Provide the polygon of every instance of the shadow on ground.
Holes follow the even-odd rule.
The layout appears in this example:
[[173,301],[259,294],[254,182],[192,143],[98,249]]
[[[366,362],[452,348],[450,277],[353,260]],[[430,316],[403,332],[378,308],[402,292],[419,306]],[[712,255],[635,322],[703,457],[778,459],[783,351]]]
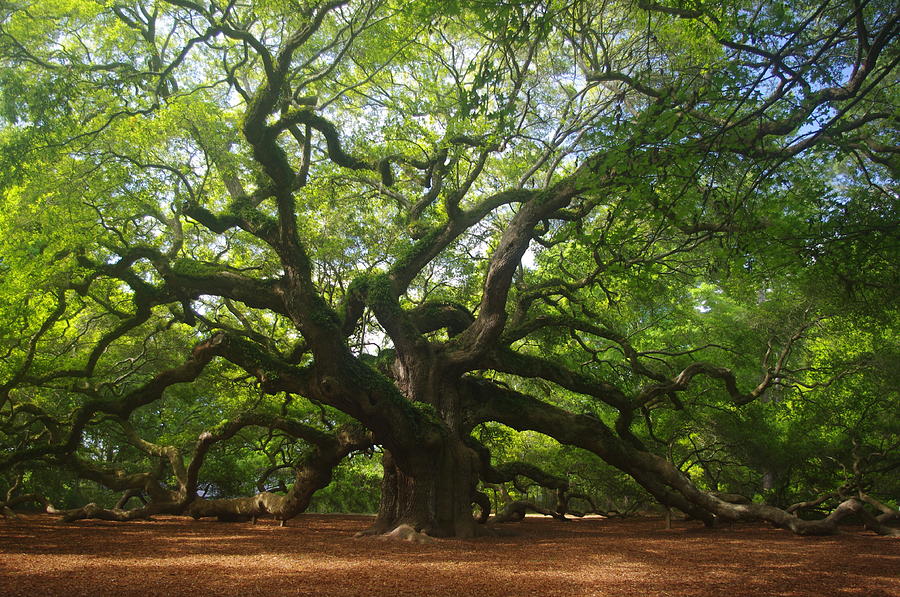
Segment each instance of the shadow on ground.
[[369,517],[338,515],[304,515],[279,528],[273,521],[231,524],[167,517],[152,521],[121,523],[88,520],[64,525],[47,516],[28,516],[16,521],[0,520],[0,595],[118,595],[282,595],[401,596],[476,595],[485,597],[506,595],[575,596],[673,595],[690,597],[759,595],[788,597],[856,595],[870,597],[900,595],[900,541],[867,534],[860,529],[835,537],[805,538],[761,525],[737,525],[708,531],[695,523],[681,523],[667,531],[660,520],[608,520],[596,518],[564,522],[530,517],[515,525],[504,525],[504,535],[468,540],[442,540],[423,545],[352,537],[371,523]]

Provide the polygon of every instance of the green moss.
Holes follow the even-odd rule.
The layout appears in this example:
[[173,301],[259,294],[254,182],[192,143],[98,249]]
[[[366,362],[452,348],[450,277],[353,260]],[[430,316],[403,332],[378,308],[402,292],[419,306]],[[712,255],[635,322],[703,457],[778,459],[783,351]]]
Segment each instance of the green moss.
[[246,196],[241,196],[234,199],[229,206],[229,211],[236,217],[249,223],[252,228],[258,230],[263,230],[267,228],[274,228],[276,224],[275,220],[260,212],[249,200]]
[[428,302],[418,307],[417,310],[420,316],[424,319],[435,319],[441,315],[446,305],[441,302]]
[[380,275],[370,276],[368,284],[368,302],[373,308],[382,313],[389,312],[397,312],[401,311],[400,305],[394,292],[393,283],[387,274],[378,274]]
[[394,349],[383,349],[374,360],[374,365],[377,370],[383,372],[390,371],[393,364],[397,357],[396,350]]
[[345,370],[357,386],[369,392],[371,397],[377,396],[376,401],[388,401],[393,407],[397,408],[410,423],[409,431],[415,441],[421,441],[433,432],[436,426],[439,430],[444,427],[438,413],[432,405],[424,403],[413,403],[403,396],[393,383],[384,375],[371,366],[354,360],[352,366],[349,362]]
[[194,277],[204,277],[213,275],[226,270],[228,268],[223,264],[218,264],[198,261],[186,258],[178,258],[172,264],[172,271],[179,275]]
[[437,409],[431,404],[423,402],[410,402],[413,409],[426,418],[440,424],[441,419]]
[[348,296],[361,294],[365,293],[370,282],[370,278],[369,274],[361,274],[352,280],[348,287],[347,294]]
[[315,296],[314,303],[308,314],[309,320],[318,325],[323,326],[331,326],[340,327],[340,319],[333,309],[321,298],[321,297]]
[[375,392],[385,396],[391,396],[395,395],[405,402],[396,387],[382,374],[367,364],[355,360],[352,365],[346,368],[347,373],[351,376],[354,384],[370,392]]
[[396,351],[393,349],[382,349],[377,356],[363,353],[358,357],[361,362],[368,367],[384,375],[389,375],[394,362],[396,358]]
[[256,216],[260,215],[254,206],[250,202],[247,197],[242,195],[243,196],[236,197],[231,203],[229,207],[230,210],[234,215],[250,221]]
[[270,361],[271,357],[263,352],[256,344],[243,338],[229,336],[227,340],[230,344],[237,347],[243,356],[243,361],[241,364],[245,369],[256,368],[263,368],[267,361]]
[[423,234],[420,239],[413,244],[408,250],[401,255],[395,263],[392,269],[396,271],[407,269],[420,257],[429,251],[433,246],[443,230],[439,227],[433,227]]

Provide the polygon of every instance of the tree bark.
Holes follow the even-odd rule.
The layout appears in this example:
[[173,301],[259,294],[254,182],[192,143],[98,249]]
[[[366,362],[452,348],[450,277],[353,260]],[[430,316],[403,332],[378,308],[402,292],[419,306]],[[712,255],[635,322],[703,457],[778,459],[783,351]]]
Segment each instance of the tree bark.
[[373,532],[386,533],[403,524],[408,524],[417,530],[436,537],[471,537],[478,533],[477,523],[473,515],[473,503],[476,499],[477,468],[472,452],[458,437],[448,437],[440,449],[417,455],[405,453],[402,466],[398,464],[398,457],[386,451],[383,458],[384,473],[380,506]]
[[424,350],[396,362],[393,373],[398,386],[411,402],[412,407],[433,418],[443,431],[436,445],[425,448],[406,450],[397,448],[385,450],[383,461],[384,472],[380,508],[372,532],[387,533],[404,523],[429,535],[441,537],[471,537],[478,533],[478,526],[473,514],[473,503],[478,500],[476,489],[480,467],[478,456],[466,443],[471,428],[463,424],[459,388],[443,370],[435,356]]

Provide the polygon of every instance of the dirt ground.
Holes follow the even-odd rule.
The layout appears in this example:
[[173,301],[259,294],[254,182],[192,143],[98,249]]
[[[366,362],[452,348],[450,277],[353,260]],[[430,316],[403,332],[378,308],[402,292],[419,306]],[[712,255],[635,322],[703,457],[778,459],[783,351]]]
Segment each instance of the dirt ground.
[[562,522],[530,517],[521,523],[502,525],[503,535],[469,540],[439,540],[425,545],[352,536],[372,522],[367,516],[303,515],[281,529],[272,521],[229,523],[162,517],[154,521],[122,523],[91,521],[63,524],[48,516],[32,515],[13,521],[0,518],[0,595],[44,596],[150,595],[229,595],[274,597],[279,595],[404,596],[665,596],[900,596],[900,540],[878,537],[859,529],[836,537],[804,538],[761,525],[738,525],[709,531],[696,523],[675,523],[673,530],[664,530],[662,520],[608,520],[595,518]]

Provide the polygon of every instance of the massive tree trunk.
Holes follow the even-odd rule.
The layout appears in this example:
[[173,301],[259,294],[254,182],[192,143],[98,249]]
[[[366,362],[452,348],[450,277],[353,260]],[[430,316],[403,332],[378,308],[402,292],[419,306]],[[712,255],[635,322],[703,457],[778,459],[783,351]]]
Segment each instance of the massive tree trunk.
[[446,443],[438,451],[404,456],[402,468],[393,454],[386,452],[383,459],[384,472],[381,500],[377,519],[373,530],[380,533],[388,532],[401,524],[407,524],[429,535],[444,537],[448,536],[471,537],[477,532],[476,523],[472,511],[473,495],[477,477],[471,450],[455,437],[448,437]]
[[470,428],[463,424],[459,388],[445,372],[434,355],[426,351],[413,358],[407,358],[402,364],[398,358],[392,373],[398,386],[411,402],[413,407],[439,422],[444,431],[437,445],[424,449],[385,451],[383,462],[384,473],[380,506],[373,532],[385,533],[402,524],[407,524],[432,536],[471,537],[477,532],[477,524],[473,516],[473,500],[475,496],[479,470],[478,456],[466,443]]

